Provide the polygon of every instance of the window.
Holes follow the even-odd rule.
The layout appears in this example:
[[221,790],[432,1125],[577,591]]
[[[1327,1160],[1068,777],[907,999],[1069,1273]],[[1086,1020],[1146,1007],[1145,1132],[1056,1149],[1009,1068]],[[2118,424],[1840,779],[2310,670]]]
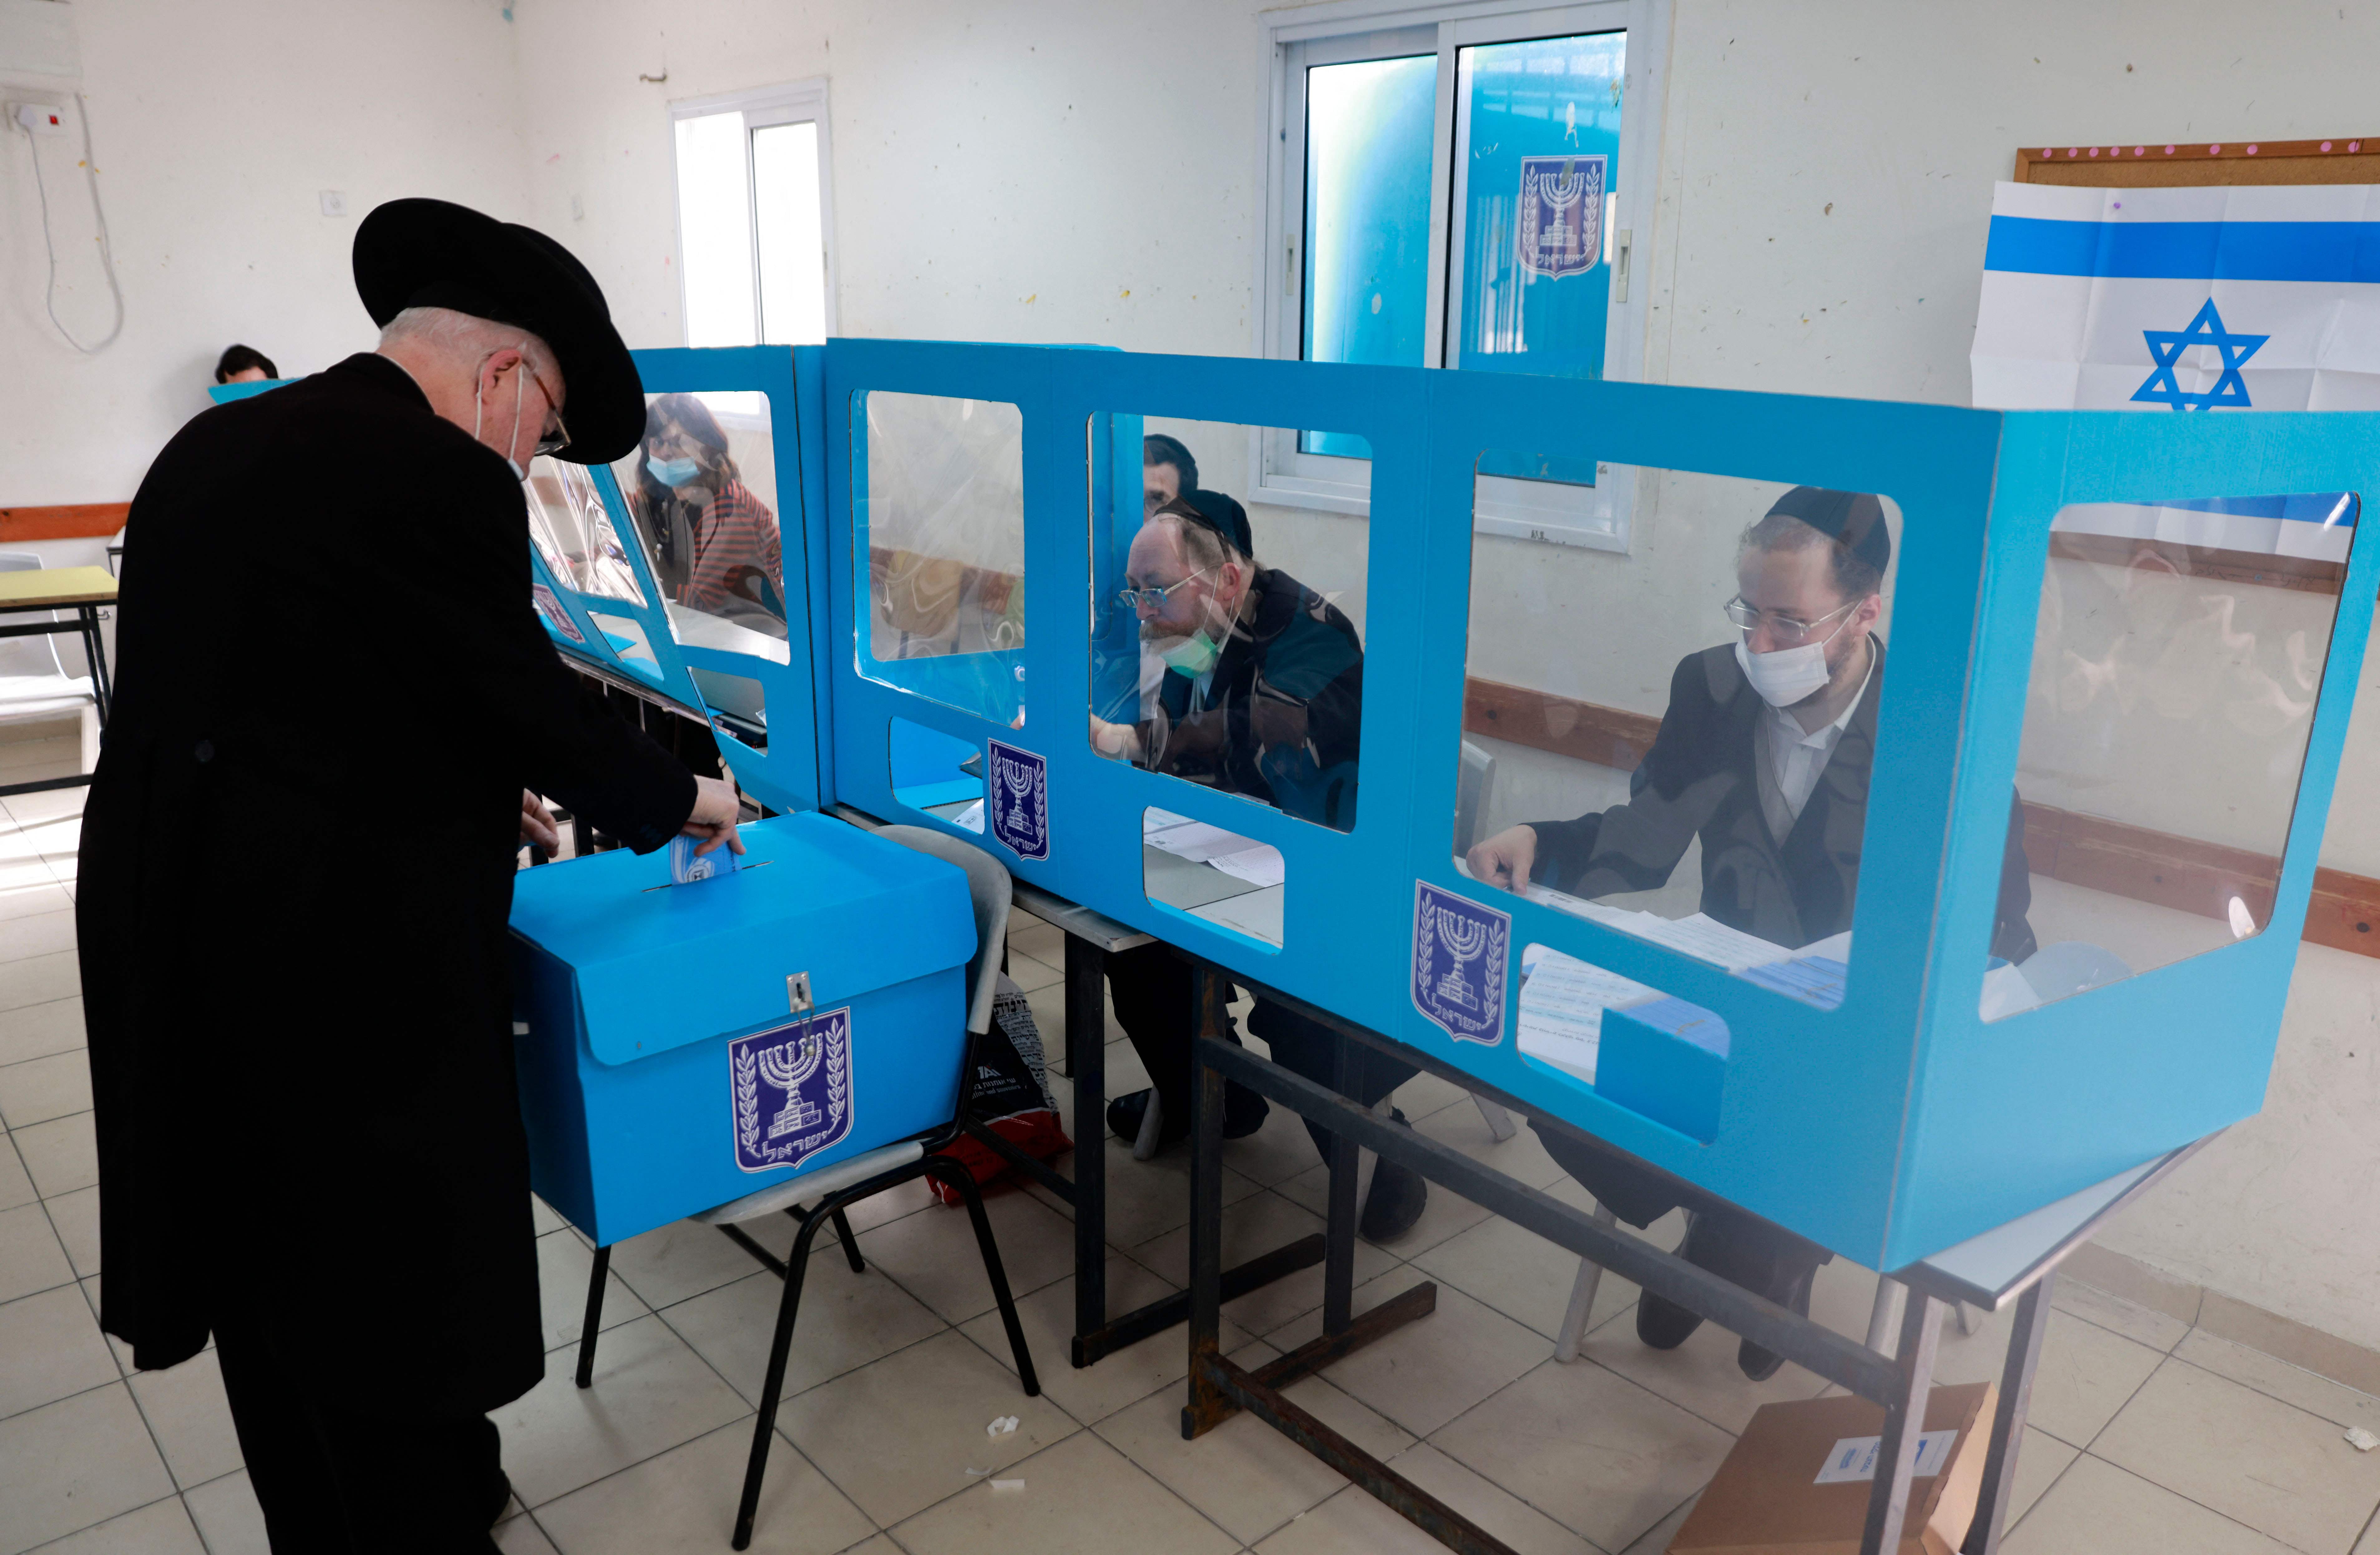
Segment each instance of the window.
[[672,104],[686,345],[693,346],[818,344],[825,339],[834,324],[825,83],[820,80]]
[[[1627,379],[1641,371],[1645,287],[1629,284],[1648,205],[1659,123],[1658,59],[1669,0],[1618,0],[1540,9],[1500,0],[1424,7],[1358,2],[1270,13],[1274,62],[1267,244],[1259,250],[1260,354],[1311,360]],[[1476,527],[1487,534],[1625,552],[1637,472],[1586,458],[1485,468]],[[1360,437],[1301,429],[1261,440],[1251,486],[1266,501],[1347,513],[1368,509],[1371,454]]]

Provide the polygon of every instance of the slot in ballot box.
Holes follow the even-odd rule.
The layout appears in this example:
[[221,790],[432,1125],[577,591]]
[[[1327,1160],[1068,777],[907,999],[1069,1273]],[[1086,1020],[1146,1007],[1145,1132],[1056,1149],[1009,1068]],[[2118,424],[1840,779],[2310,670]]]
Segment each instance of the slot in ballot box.
[[[743,867],[711,879],[673,885],[667,853],[607,852],[521,873],[513,907],[516,1058],[536,1193],[604,1246],[808,1171],[922,1133],[952,1118],[965,1034],[965,966],[977,947],[965,875],[950,865],[813,813],[776,817],[745,828]],[[792,1008],[806,980],[808,1009]]]

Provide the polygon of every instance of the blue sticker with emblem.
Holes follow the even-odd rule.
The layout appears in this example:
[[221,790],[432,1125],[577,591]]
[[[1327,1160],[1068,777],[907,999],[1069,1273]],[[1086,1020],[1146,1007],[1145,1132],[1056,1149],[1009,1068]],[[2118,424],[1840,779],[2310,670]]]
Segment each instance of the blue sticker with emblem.
[[742,1172],[758,1172],[795,1165],[844,1139],[852,1129],[856,1108],[852,1087],[851,1019],[848,1006],[808,1016],[761,1033],[735,1039],[729,1046],[735,1160]]
[[1416,881],[1411,994],[1416,1009],[1454,1039],[1493,1046],[1502,1040],[1505,1014],[1504,998],[1511,917],[1427,883]]
[[988,741],[987,798],[991,835],[1025,859],[1046,860],[1051,853],[1046,759],[994,739]]

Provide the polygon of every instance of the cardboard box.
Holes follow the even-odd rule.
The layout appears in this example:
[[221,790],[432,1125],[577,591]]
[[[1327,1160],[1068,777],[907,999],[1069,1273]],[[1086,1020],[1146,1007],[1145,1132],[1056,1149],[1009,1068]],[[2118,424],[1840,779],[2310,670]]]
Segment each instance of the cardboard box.
[[[1886,1414],[1881,1406],[1852,1397],[1767,1404],[1758,1410],[1670,1546],[1668,1555],[1858,1555],[1873,1477],[1857,1472],[1876,1455],[1872,1440],[1863,1451],[1855,1440],[1880,1437]],[[1994,1383],[1935,1387],[1926,1406],[1924,1430],[1956,1434],[1921,1457],[1920,1468],[1940,1461],[1940,1471],[1912,1480],[1899,1555],[1956,1555],[1974,1513],[1998,1393]]]

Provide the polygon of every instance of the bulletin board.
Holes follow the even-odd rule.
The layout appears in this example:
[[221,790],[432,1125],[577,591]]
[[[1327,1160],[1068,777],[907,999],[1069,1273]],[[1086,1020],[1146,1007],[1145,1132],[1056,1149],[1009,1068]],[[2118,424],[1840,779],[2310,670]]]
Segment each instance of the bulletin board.
[[2013,182],[2078,187],[2142,188],[2250,185],[2380,184],[2380,134],[2285,141],[2143,142],[2094,146],[2025,146],[2015,152]]

